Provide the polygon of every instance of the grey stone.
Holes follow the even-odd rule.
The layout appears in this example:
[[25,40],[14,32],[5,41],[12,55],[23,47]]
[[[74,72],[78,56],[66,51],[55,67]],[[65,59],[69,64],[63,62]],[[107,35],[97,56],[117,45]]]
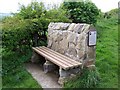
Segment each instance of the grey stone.
[[94,45],[93,47],[88,47],[88,51],[87,49],[88,53],[87,51],[88,57],[90,59],[95,59],[96,55],[95,54],[96,49]]
[[52,39],[51,41],[49,38],[47,47],[50,48],[52,45]]
[[57,31],[53,33],[55,34],[52,35],[53,41],[55,41],[56,42],[58,37],[58,33],[60,32]]
[[61,29],[64,30],[68,29],[68,28],[70,24],[71,23],[65,23],[61,25]]
[[76,52],[77,50],[77,54],[80,59],[83,57],[84,57],[85,51],[84,51],[77,49]]
[[48,35],[50,35],[54,33],[52,28],[48,28]]
[[68,33],[67,31],[63,31],[63,35],[62,33],[64,39],[66,39],[67,41]]
[[70,24],[70,25],[68,29],[69,31],[73,31],[74,29],[75,23],[74,23]]
[[60,48],[58,51],[59,53],[64,54],[65,52],[65,50]]
[[74,43],[70,43],[69,41],[69,48],[75,48],[75,44]]
[[59,72],[60,77],[68,77],[70,74],[70,72],[66,70],[64,70],[61,68],[60,67]]
[[69,32],[68,35],[67,40],[70,42],[75,44],[76,45],[77,38],[77,34],[72,32]]
[[79,51],[82,47],[81,48],[81,43],[77,43],[77,46],[76,44],[75,49],[79,49]]
[[65,39],[63,39],[63,40],[59,42],[61,49],[66,50],[64,49],[68,49],[68,41]]
[[51,28],[54,24],[52,21],[48,26],[48,28]]
[[59,50],[59,43],[54,41],[53,42],[53,43],[51,47],[52,50],[57,51]]
[[65,81],[65,79],[67,78],[63,77],[59,77],[58,82],[63,88]]
[[61,29],[61,25],[64,23],[57,23],[53,24],[55,25],[53,29],[56,30],[57,30]]
[[60,46],[59,47],[59,42],[55,42],[55,45],[54,50],[57,51],[58,51]]
[[61,42],[59,41],[63,40],[63,32],[59,32],[57,35],[57,42]]
[[68,54],[76,57],[77,55],[77,50],[76,52],[75,48],[69,48],[67,51]]
[[90,25],[89,24],[85,24],[87,25],[84,25],[84,32],[87,33],[88,33]]
[[56,65],[49,61],[47,61],[45,62],[43,68],[44,66],[44,72],[46,73],[52,71],[56,69]]
[[80,34],[82,29],[83,25],[80,24],[76,24],[74,28],[74,32]]

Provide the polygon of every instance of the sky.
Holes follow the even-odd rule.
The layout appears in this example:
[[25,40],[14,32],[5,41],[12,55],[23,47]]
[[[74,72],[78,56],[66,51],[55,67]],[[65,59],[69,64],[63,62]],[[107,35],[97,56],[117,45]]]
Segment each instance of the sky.
[[[19,8],[19,4],[17,3],[24,4],[26,6],[32,1],[34,0],[0,0],[0,13],[12,13],[10,12],[14,13],[18,12]],[[118,1],[120,1],[120,0],[90,0],[94,3],[95,3],[96,6],[100,9],[101,9],[102,12],[106,12],[112,10],[110,9],[118,8]],[[63,0],[35,0],[39,2],[41,1],[45,3],[46,5],[50,4],[54,4],[52,3],[56,4],[60,4]]]

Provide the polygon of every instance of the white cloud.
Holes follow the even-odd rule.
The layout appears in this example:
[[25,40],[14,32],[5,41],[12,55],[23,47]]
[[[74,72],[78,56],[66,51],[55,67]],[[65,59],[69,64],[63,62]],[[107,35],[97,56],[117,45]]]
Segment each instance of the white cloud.
[[118,3],[120,0],[92,0],[92,2],[94,2],[97,7],[103,11],[101,12],[106,12],[112,10],[110,9],[118,8]]
[[4,13],[17,12],[17,11],[19,8],[18,2],[19,3],[26,5],[32,1],[30,0],[0,0],[0,12]]
[[[18,12],[16,11],[20,8],[19,7],[18,3],[23,4],[26,6],[27,5],[32,1],[35,1],[33,0],[0,0],[0,12],[7,13],[14,12]],[[104,12],[108,11],[114,8],[117,8],[118,6],[118,1],[120,0],[92,0],[92,2],[94,2],[98,8],[102,10]],[[64,0],[35,0],[39,2],[41,1],[45,3],[46,5],[51,4],[59,4]]]

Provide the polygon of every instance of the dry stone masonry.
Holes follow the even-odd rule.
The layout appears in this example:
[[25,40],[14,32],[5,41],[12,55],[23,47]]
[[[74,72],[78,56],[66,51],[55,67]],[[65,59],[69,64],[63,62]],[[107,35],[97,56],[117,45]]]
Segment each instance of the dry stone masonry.
[[92,30],[95,30],[93,26],[88,24],[82,23],[83,24],[77,23],[79,24],[71,23],[65,23],[59,22],[61,23],[50,23],[48,27],[48,45],[47,47],[53,50],[69,57],[72,58],[72,59],[77,61],[83,63],[83,66],[91,66],[89,65],[93,66],[95,61],[96,54],[95,53],[96,46],[88,46],[88,32]]

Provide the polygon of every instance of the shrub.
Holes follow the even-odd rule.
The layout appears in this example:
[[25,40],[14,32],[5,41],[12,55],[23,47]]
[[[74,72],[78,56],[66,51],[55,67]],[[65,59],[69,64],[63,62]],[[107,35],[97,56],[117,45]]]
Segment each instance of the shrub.
[[92,24],[96,23],[97,19],[98,14],[99,16],[99,11],[97,7],[96,8],[95,4],[90,1],[86,0],[84,1],[78,0],[75,2],[68,0],[66,1],[64,1],[63,4],[63,8],[67,9],[67,10],[70,15],[70,17],[69,18],[73,21],[71,22],[78,23],[91,23],[89,24],[93,23]]
[[[59,21],[66,22],[70,20],[65,16],[65,14],[64,10],[56,8],[52,9],[48,11],[47,11],[42,3],[34,2],[31,3],[31,4],[26,7],[23,4],[21,7],[20,12],[15,14],[11,17],[7,17],[2,20],[2,47],[4,50],[3,59],[2,57],[3,65],[3,69],[2,73],[7,74],[7,72],[11,70],[17,66],[18,66],[27,60],[29,60],[25,58],[29,58],[29,53],[31,53],[31,47],[36,46],[42,46],[42,45],[46,46],[47,44],[46,37],[46,33],[48,26],[49,23],[53,21]],[[55,17],[56,15],[57,13],[57,17]],[[21,56],[21,59],[17,59],[20,58]]]

